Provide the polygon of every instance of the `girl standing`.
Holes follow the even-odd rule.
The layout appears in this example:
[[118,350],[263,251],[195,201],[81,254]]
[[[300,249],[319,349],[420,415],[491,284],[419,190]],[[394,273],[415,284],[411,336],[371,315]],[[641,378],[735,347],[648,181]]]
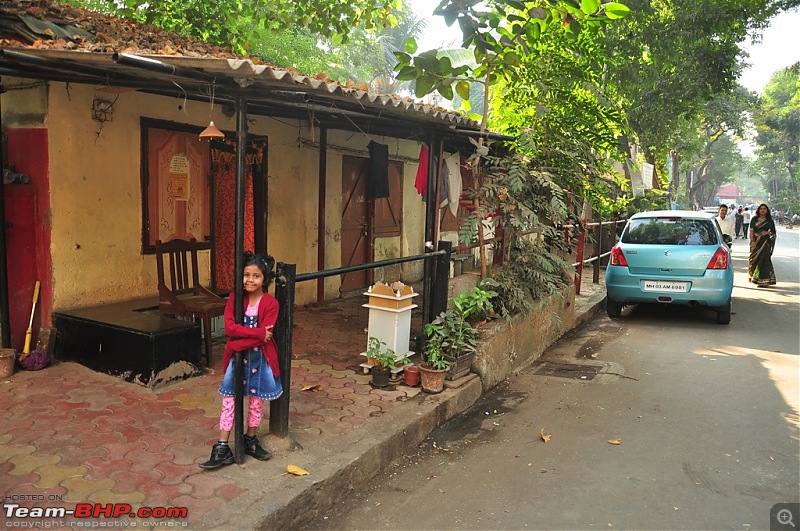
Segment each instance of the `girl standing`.
[[776,229],[768,206],[762,203],[757,209],[750,225],[750,249],[748,274],[750,282],[756,284],[759,288],[777,284],[771,257],[774,247],[776,235]]
[[268,460],[272,455],[261,446],[256,434],[263,415],[262,406],[264,401],[277,399],[282,393],[276,345],[271,333],[278,316],[279,304],[266,290],[276,275],[273,271],[274,259],[270,256],[245,252],[243,281],[244,325],[235,323],[234,310],[234,297],[230,295],[224,314],[225,332],[228,337],[224,354],[223,365],[226,369],[219,391],[223,398],[220,419],[220,433],[218,442],[213,445],[210,459],[198,466],[204,469],[211,469],[234,463],[234,456],[228,443],[234,420],[234,352],[242,352],[245,372],[244,394],[250,398],[247,420],[247,432],[244,438],[244,453],[260,460]]

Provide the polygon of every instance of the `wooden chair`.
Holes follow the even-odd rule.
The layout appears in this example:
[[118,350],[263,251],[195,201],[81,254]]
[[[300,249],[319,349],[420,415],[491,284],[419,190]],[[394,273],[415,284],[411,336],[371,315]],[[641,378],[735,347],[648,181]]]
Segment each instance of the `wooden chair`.
[[[227,301],[201,285],[199,279],[197,250],[199,246],[194,238],[188,241],[176,239],[168,242],[156,241],[156,256],[158,271],[159,310],[162,315],[177,317],[189,317],[202,320],[207,367],[211,365],[212,340],[211,335],[211,319],[223,315]],[[167,272],[164,255],[168,256],[169,270],[169,286],[166,282]]]

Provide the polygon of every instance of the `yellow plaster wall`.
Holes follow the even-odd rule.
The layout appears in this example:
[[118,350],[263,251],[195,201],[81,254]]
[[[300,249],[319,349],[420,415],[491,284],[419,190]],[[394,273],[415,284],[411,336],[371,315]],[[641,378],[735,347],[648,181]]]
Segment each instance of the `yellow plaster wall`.
[[50,91],[50,111],[47,123],[49,131],[52,221],[53,306],[55,310],[142,297],[156,293],[155,261],[153,255],[143,256],[141,236],[142,205],[140,175],[140,130],[138,109],[154,105],[147,96],[132,92],[120,94],[114,106],[112,121],[101,125],[91,119],[92,101],[96,98],[113,101],[118,95],[98,93],[92,87],[52,83]]
[[47,82],[17,78],[3,78],[3,85],[6,92],[0,95],[0,105],[2,109],[2,115],[3,127],[41,127],[46,120],[48,87]]
[[[167,98],[137,93],[105,94],[87,86],[52,83],[49,90],[49,117],[52,222],[53,308],[57,310],[155,295],[157,281],[154,255],[142,255],[141,226],[142,222],[140,120],[142,109],[149,118],[203,126],[212,118],[222,131],[234,131],[235,119],[222,116],[221,107],[175,98]],[[317,270],[317,233],[318,149],[299,145],[298,137],[318,140],[318,130],[312,134],[305,124],[250,115],[249,132],[269,137],[269,251],[277,261],[296,262],[298,274]],[[393,256],[421,253],[425,207],[413,186],[417,165],[406,161],[404,171],[403,236],[381,246]],[[331,149],[327,161],[328,181],[326,199],[326,268],[340,267],[341,183],[342,153]],[[416,159],[420,150],[418,143],[378,137],[374,140],[390,145],[390,155]],[[365,151],[370,138],[331,130],[328,142]],[[114,102],[112,121],[101,125],[91,119],[91,109],[95,97]],[[316,300],[316,281],[297,284],[296,303],[302,304]],[[413,281],[422,277],[422,263],[404,264],[402,280]],[[338,298],[339,276],[325,281],[325,297]],[[210,276],[209,252],[201,253],[201,281],[208,283]]]

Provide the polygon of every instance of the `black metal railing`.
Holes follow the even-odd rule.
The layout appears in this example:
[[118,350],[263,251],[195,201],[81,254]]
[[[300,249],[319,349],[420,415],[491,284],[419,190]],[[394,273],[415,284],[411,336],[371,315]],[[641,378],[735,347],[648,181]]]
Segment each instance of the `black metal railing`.
[[277,270],[279,276],[276,283],[275,296],[280,305],[279,314],[273,333],[278,349],[280,376],[284,392],[281,397],[270,402],[270,433],[282,437],[288,436],[292,348],[292,335],[294,316],[295,287],[297,283],[404,263],[423,260],[432,265],[432,274],[424,277],[423,298],[423,323],[431,322],[433,316],[446,309],[449,277],[449,265],[452,248],[450,242],[440,242],[439,250],[414,256],[391,259],[364,264],[300,274],[296,274],[296,264],[278,263]]

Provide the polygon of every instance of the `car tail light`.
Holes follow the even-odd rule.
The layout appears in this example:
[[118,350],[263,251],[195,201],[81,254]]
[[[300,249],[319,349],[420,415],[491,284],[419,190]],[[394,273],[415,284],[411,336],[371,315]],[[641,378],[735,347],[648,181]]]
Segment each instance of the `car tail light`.
[[726,250],[721,247],[717,249],[707,266],[707,269],[713,269],[711,270],[722,269],[728,269],[729,254]]
[[620,247],[614,246],[611,251],[610,260],[610,265],[628,267],[628,264],[623,252]]

